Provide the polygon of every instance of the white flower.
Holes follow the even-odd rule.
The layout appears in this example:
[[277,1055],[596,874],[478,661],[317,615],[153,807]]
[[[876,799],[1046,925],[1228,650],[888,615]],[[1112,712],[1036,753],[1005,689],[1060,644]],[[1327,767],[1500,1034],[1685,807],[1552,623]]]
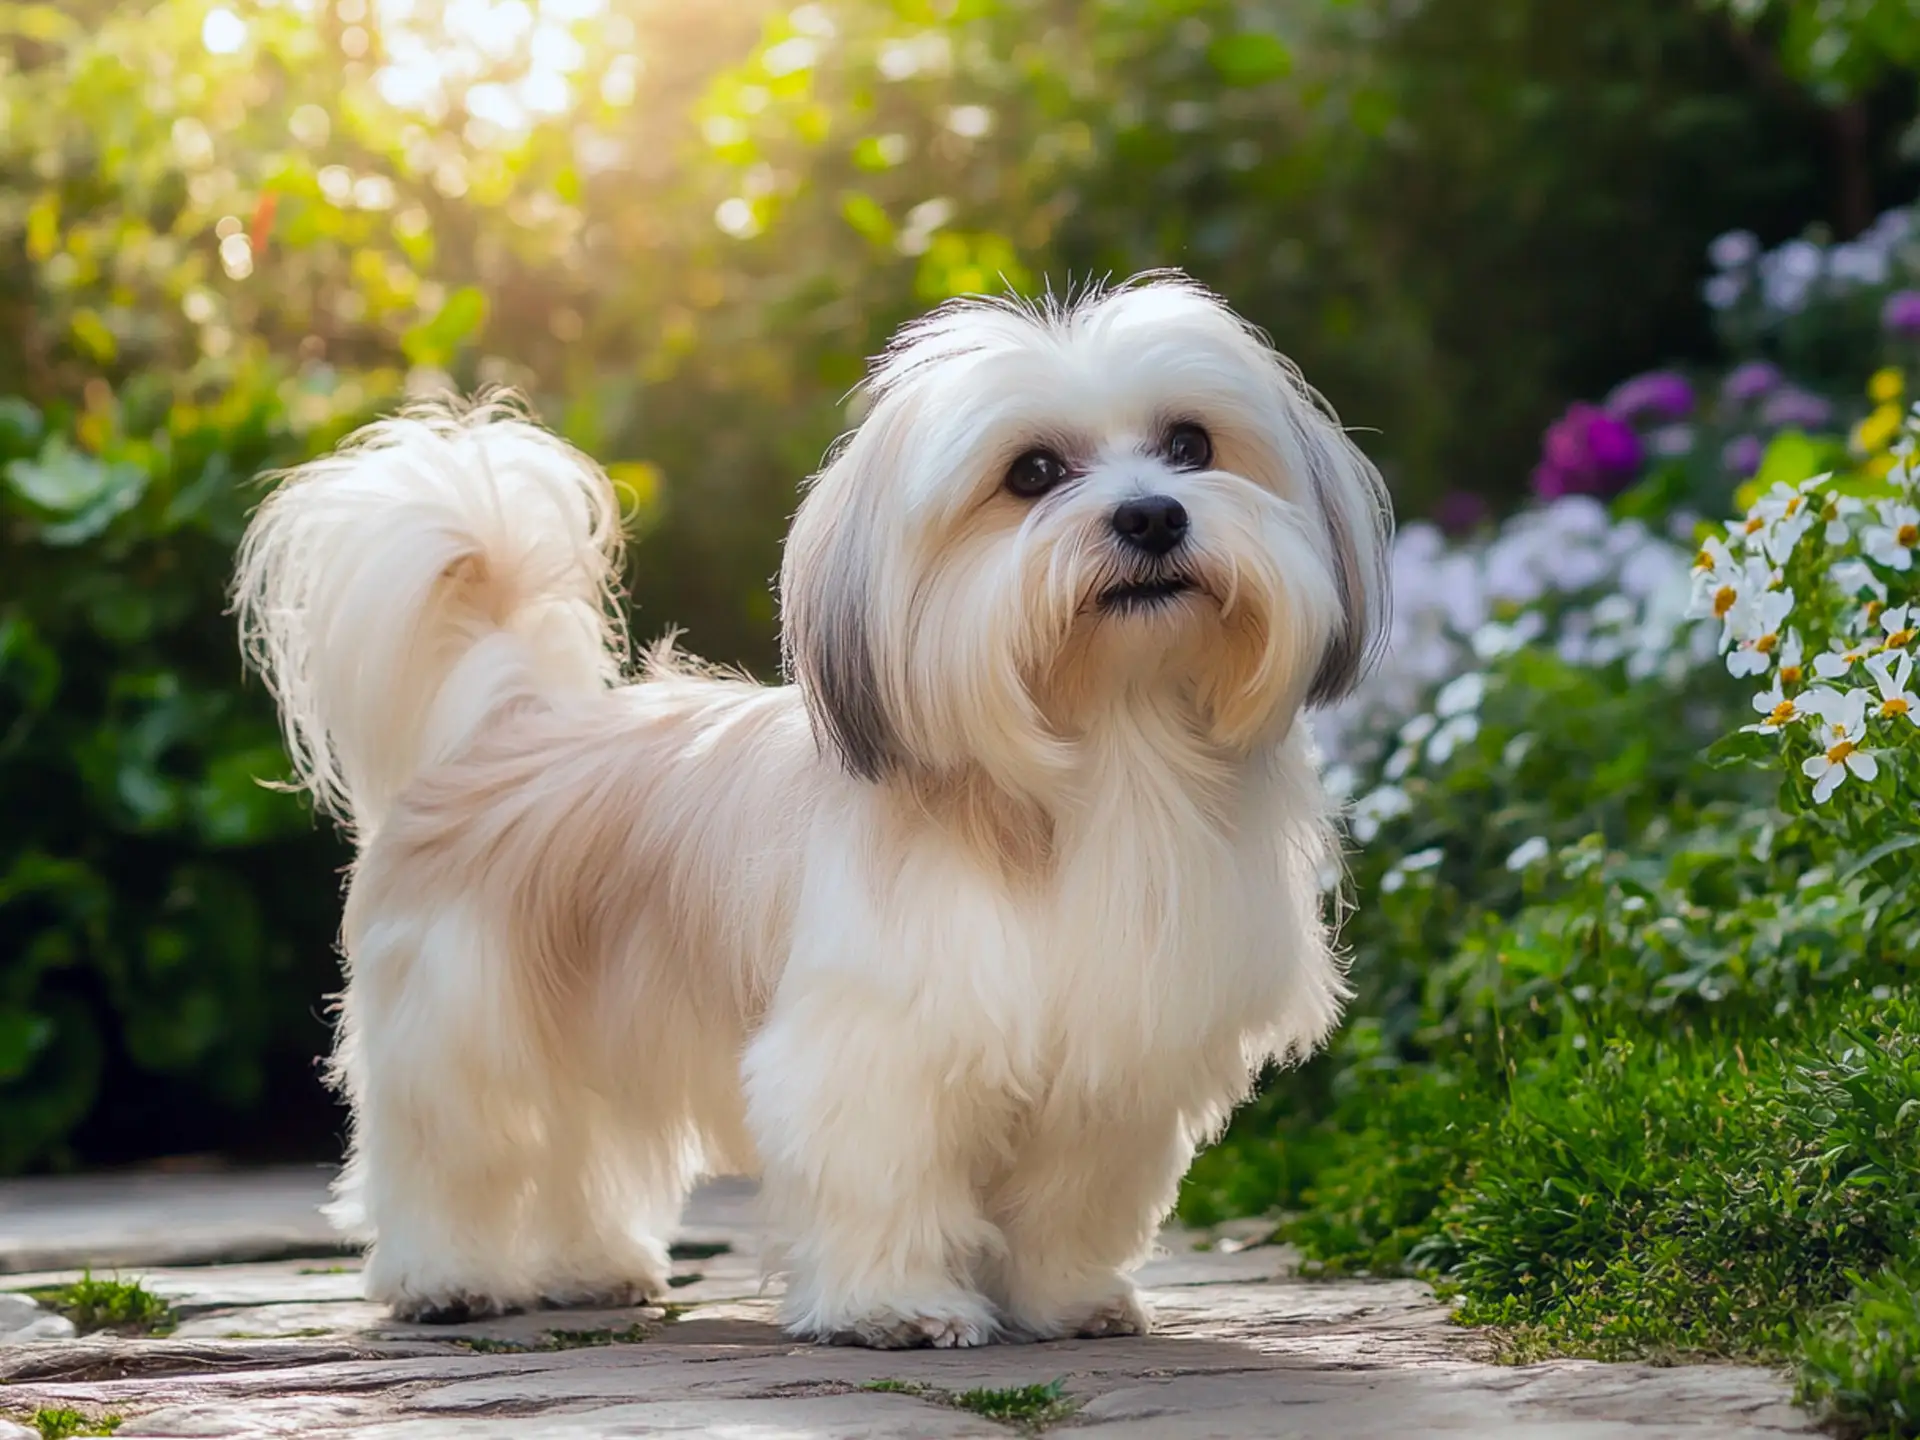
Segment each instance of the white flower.
[[1846,674],[1870,653],[1870,647],[1863,645],[1850,647],[1837,638],[1829,642],[1829,651],[1814,658],[1814,671],[1820,679],[1834,679]]
[[1323,790],[1329,798],[1339,800],[1351,796],[1357,777],[1356,773],[1352,766],[1341,763],[1329,767],[1324,773],[1322,779]]
[[1782,641],[1778,655],[1778,681],[1798,686],[1804,678],[1804,666],[1803,643],[1797,631],[1789,630]]
[[1886,587],[1865,563],[1855,558],[1834,563],[1829,572],[1834,584],[1845,594],[1857,598],[1865,594],[1871,594],[1883,602],[1888,594]]
[[1760,543],[1768,557],[1777,564],[1784,564],[1812,524],[1816,510],[1808,497],[1810,492],[1830,480],[1831,474],[1822,474],[1796,485],[1779,482],[1752,507],[1747,525],[1749,534],[1753,533],[1755,519],[1760,521]]
[[1709,536],[1703,542],[1691,565],[1691,587],[1690,618],[1716,617],[1734,602],[1743,573],[1742,564],[1719,537]]
[[1457,677],[1440,690],[1435,703],[1435,714],[1443,719],[1458,716],[1477,710],[1485,694],[1486,682],[1484,674],[1477,672],[1469,672]]
[[1764,674],[1771,666],[1773,653],[1779,646],[1781,625],[1793,609],[1794,597],[1792,589],[1763,592],[1745,616],[1745,622],[1752,627],[1753,633],[1728,654],[1726,662],[1729,672],[1737,677]]
[[1471,743],[1479,734],[1479,722],[1476,716],[1469,714],[1452,716],[1444,722],[1428,744],[1427,755],[1434,764],[1444,764],[1460,746]]
[[1591,613],[1595,625],[1603,627],[1618,627],[1633,622],[1637,616],[1637,609],[1632,599],[1619,593],[1603,597],[1593,608]]
[[1495,660],[1513,654],[1538,637],[1545,630],[1545,621],[1536,611],[1526,611],[1510,624],[1491,622],[1482,625],[1472,635],[1471,646],[1476,657],[1484,662]]
[[1402,746],[1393,753],[1383,767],[1383,774],[1385,779],[1396,782],[1405,777],[1419,759],[1420,752],[1416,747]]
[[1909,604],[1886,608],[1880,612],[1879,620],[1884,637],[1883,649],[1900,649],[1912,643],[1916,636],[1916,626],[1920,624],[1920,616],[1911,616]]
[[1774,734],[1804,717],[1805,713],[1793,700],[1784,694],[1781,681],[1777,676],[1769,690],[1753,697],[1751,707],[1763,717],[1760,722],[1740,727],[1745,733]]
[[1410,798],[1405,791],[1396,786],[1386,785],[1378,788],[1356,802],[1352,809],[1351,829],[1356,839],[1364,843],[1373,839],[1378,833],[1383,823],[1409,813],[1412,807]]
[[1864,505],[1859,499],[1842,495],[1828,495],[1821,509],[1820,517],[1824,524],[1824,538],[1829,544],[1838,545],[1845,544],[1851,534],[1847,520],[1864,512]]
[[1878,563],[1899,571],[1908,571],[1913,565],[1913,550],[1920,542],[1920,509],[1901,502],[1881,501],[1875,505],[1881,524],[1867,526],[1862,534],[1862,546],[1868,556]]
[[1734,230],[1721,235],[1709,244],[1708,255],[1717,270],[1739,269],[1752,263],[1759,257],[1761,249],[1759,238],[1750,230]]
[[1905,717],[1912,724],[1920,726],[1920,701],[1906,689],[1913,672],[1913,659],[1903,650],[1892,650],[1869,657],[1866,661],[1866,668],[1873,677],[1881,698],[1875,713],[1882,719]]
[[1425,871],[1437,866],[1444,857],[1444,852],[1436,846],[1404,857],[1382,877],[1381,888],[1386,893],[1396,892],[1404,886],[1409,875]]
[[1524,841],[1511,852],[1505,862],[1505,868],[1512,872],[1519,872],[1546,858],[1550,851],[1550,846],[1544,837],[1536,835]]
[[1802,697],[1801,706],[1820,717],[1817,732],[1827,749],[1803,762],[1801,773],[1814,780],[1813,797],[1816,803],[1825,803],[1850,773],[1863,781],[1872,781],[1879,773],[1874,753],[1858,748],[1865,734],[1865,708],[1870,697],[1863,689],[1841,693],[1820,688]]
[[1433,714],[1421,713],[1408,721],[1399,729],[1398,736],[1403,745],[1417,748],[1437,727],[1438,722]]

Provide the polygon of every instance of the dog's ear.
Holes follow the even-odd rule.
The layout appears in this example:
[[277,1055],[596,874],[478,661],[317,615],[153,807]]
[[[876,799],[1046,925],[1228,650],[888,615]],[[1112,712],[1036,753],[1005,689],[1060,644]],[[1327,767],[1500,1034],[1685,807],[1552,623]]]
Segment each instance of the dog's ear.
[[863,503],[857,466],[870,462],[873,439],[856,434],[838,448],[803,499],[785,545],[780,586],[783,665],[788,679],[799,687],[821,750],[835,753],[851,775],[870,781],[880,780],[900,758],[898,736],[887,709],[875,652],[872,557],[874,513],[872,503]]
[[1324,401],[1291,371],[1287,375],[1296,438],[1304,464],[1304,481],[1325,525],[1326,552],[1341,610],[1305,699],[1310,708],[1331,705],[1349,696],[1366,673],[1385,634],[1390,604],[1387,558],[1392,529],[1391,499],[1380,473],[1346,434]]

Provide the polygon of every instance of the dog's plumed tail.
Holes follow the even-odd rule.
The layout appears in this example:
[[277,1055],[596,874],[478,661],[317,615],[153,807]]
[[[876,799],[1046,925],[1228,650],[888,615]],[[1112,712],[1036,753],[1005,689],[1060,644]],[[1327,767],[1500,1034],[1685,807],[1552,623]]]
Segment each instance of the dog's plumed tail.
[[455,754],[500,706],[524,699],[546,704],[605,688],[621,674],[626,647],[617,604],[622,529],[613,485],[596,464],[504,402],[417,407],[361,430],[333,453],[288,472],[254,515],[241,546],[233,592],[244,650],[277,699],[294,769],[317,802],[365,839],[416,773]]

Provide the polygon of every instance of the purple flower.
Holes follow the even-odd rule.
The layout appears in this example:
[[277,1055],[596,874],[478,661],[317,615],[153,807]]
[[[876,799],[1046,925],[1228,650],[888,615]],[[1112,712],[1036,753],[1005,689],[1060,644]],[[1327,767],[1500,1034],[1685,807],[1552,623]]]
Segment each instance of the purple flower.
[[1743,480],[1758,472],[1765,452],[1761,441],[1756,435],[1746,434],[1729,441],[1722,451],[1722,464],[1727,473],[1736,479]]
[[1479,495],[1469,491],[1453,490],[1441,499],[1436,511],[1436,520],[1448,534],[1458,535],[1470,532],[1486,521],[1490,512],[1486,501]]
[[1684,375],[1672,371],[1652,371],[1629,379],[1616,388],[1607,399],[1606,410],[1612,415],[1629,421],[1649,417],[1670,421],[1684,419],[1692,413],[1695,402],[1694,388]]
[[1637,434],[1624,422],[1593,405],[1575,403],[1562,418],[1551,426],[1544,437],[1543,458],[1533,474],[1533,489],[1543,498],[1552,499],[1571,494],[1606,496],[1617,493],[1629,484],[1642,463],[1643,449]]
[[1882,327],[1887,332],[1909,338],[1920,337],[1920,291],[1909,289],[1896,292],[1888,298],[1882,312]]
[[1820,396],[1788,384],[1768,398],[1762,407],[1760,419],[1767,427],[1814,429],[1824,426],[1831,420],[1833,412],[1832,404]]
[[1725,377],[1722,386],[1722,393],[1725,399],[1736,404],[1748,404],[1763,398],[1777,389],[1783,382],[1784,377],[1777,367],[1765,361],[1751,361],[1738,366]]

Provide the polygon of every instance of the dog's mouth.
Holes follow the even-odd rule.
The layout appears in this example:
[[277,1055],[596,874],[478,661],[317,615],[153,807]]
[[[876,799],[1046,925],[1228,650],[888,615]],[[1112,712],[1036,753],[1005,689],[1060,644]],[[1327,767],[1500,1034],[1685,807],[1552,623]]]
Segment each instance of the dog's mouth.
[[1156,609],[1173,602],[1198,588],[1193,579],[1185,575],[1173,574],[1119,583],[1101,591],[1098,597],[1099,607],[1104,611],[1121,613]]

